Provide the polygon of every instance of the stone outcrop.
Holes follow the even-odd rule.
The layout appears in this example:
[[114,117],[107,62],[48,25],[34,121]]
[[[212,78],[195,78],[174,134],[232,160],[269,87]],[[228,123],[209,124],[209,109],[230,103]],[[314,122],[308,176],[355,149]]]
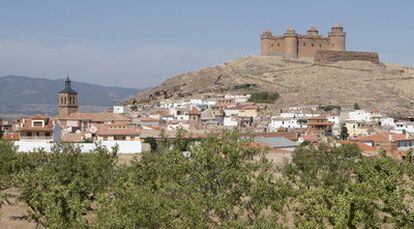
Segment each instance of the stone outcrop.
[[315,62],[325,64],[330,64],[335,63],[339,61],[369,61],[375,64],[379,64],[380,63],[378,54],[374,52],[368,52],[346,51],[342,51],[322,50],[318,50],[314,58]]

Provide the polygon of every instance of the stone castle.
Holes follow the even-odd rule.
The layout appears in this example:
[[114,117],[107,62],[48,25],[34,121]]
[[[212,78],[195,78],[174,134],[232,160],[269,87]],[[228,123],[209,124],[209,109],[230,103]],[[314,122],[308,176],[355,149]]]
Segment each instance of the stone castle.
[[308,30],[306,35],[297,34],[293,28],[289,27],[286,33],[281,36],[276,36],[272,35],[271,31],[266,31],[261,34],[261,55],[278,55],[296,58],[307,57],[312,58],[316,55],[317,51],[322,50],[345,51],[346,45],[346,35],[341,25],[338,24],[333,26],[327,37],[320,35],[316,27],[312,27]]
[[271,31],[266,31],[260,35],[261,43],[261,55],[277,55],[292,58],[313,58],[316,62],[323,63],[333,63],[339,61],[345,61],[356,60],[369,61],[379,65],[379,58],[377,53],[371,52],[366,52],[346,51],[346,34],[340,24],[336,24],[331,29],[327,37],[320,35],[316,27],[310,27],[306,35],[297,34],[293,28],[289,27],[286,33],[281,36],[274,36]]

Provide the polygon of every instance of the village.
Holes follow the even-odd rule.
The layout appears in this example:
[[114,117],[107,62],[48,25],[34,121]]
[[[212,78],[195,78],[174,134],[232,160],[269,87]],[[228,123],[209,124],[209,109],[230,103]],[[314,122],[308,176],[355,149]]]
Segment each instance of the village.
[[118,147],[119,153],[134,154],[151,149],[150,140],[158,141],[164,138],[175,139],[177,131],[184,130],[186,139],[196,141],[218,131],[237,129],[241,137],[250,138],[261,147],[270,149],[271,153],[284,155],[289,154],[297,147],[302,144],[355,144],[367,156],[374,156],[382,152],[396,159],[404,159],[407,154],[414,146],[414,123],[409,119],[395,119],[384,114],[377,110],[363,110],[357,103],[351,108],[343,108],[338,106],[326,105],[301,106],[281,108],[277,110],[270,110],[268,106],[272,101],[259,101],[254,99],[255,94],[235,95],[231,94],[207,98],[197,98],[177,100],[169,99],[154,104],[115,105],[106,112],[94,113],[79,113],[78,94],[71,86],[71,80],[67,78],[64,89],[59,92],[59,116],[38,115],[15,119],[0,119],[0,132],[2,139],[12,141],[21,152],[29,152],[39,149],[50,151],[55,143],[74,143],[80,146],[85,153],[92,150],[99,144],[108,148]]

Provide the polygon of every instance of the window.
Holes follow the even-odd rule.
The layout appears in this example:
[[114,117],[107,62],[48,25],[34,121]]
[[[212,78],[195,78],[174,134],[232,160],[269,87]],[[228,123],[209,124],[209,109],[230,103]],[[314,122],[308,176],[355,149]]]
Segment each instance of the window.
[[303,46],[306,46],[306,43],[303,43]]
[[43,122],[41,121],[33,121],[33,127],[42,127],[43,126]]
[[279,43],[277,43],[278,48],[279,47]]
[[321,43],[320,45],[319,43],[319,47],[322,47]]
[[27,136],[30,137],[32,136],[32,132],[27,132]]
[[48,132],[46,132],[45,135],[46,137],[50,137],[50,133]]
[[314,47],[314,44],[311,44],[312,47]]
[[271,44],[271,47],[273,47],[273,44]]
[[104,142],[105,141],[108,140],[108,137],[104,136],[106,137],[103,137]]
[[67,104],[66,97],[64,97],[64,104]]

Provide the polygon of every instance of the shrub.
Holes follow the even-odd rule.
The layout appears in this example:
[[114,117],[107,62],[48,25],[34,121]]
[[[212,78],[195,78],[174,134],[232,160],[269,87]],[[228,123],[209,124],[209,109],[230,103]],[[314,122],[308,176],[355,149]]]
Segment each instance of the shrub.
[[249,102],[262,103],[273,103],[279,98],[279,94],[275,92],[271,93],[272,92],[258,92],[251,94],[251,97],[249,98]]

